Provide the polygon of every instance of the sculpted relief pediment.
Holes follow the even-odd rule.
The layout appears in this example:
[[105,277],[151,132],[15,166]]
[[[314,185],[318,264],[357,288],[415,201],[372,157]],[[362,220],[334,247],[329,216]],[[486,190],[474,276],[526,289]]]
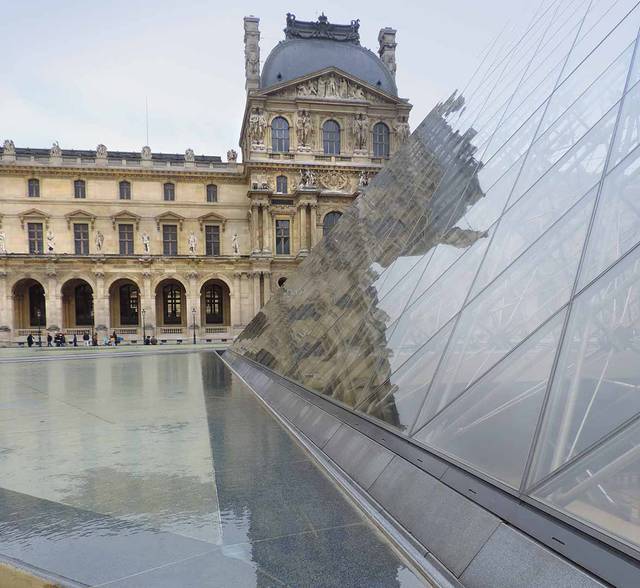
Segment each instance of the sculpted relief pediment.
[[324,99],[378,103],[393,103],[397,102],[383,93],[374,91],[359,83],[339,73],[330,72],[312,78],[295,81],[285,87],[268,92],[268,96],[292,98]]

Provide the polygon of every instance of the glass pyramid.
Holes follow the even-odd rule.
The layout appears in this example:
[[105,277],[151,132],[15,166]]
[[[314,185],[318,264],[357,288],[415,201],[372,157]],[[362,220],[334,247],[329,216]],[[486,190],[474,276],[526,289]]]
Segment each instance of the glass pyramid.
[[234,344],[235,352],[319,394],[323,394],[529,502],[555,511],[640,553],[640,50],[638,46],[640,6],[631,1],[558,0],[545,3],[509,43],[498,38],[484,53],[479,66],[464,90],[437,105],[273,299],[262,309]]

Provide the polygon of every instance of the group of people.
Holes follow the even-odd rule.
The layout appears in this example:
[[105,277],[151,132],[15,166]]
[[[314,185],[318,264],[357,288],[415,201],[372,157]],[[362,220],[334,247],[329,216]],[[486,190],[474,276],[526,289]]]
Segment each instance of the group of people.
[[[88,331],[84,331],[80,338],[75,333],[69,342],[64,332],[57,332],[54,336],[47,332],[46,339],[46,347],[63,347],[70,346],[77,347],[81,345],[88,347],[92,346],[95,347],[99,346],[98,336],[95,330],[91,335]],[[122,340],[114,330],[110,336],[105,335],[102,342],[102,346],[117,346]],[[153,336],[147,335],[144,340],[144,345],[157,345],[157,339]],[[27,344],[30,349],[36,342],[31,332],[27,337]],[[42,342],[39,335],[37,345],[42,347]]]

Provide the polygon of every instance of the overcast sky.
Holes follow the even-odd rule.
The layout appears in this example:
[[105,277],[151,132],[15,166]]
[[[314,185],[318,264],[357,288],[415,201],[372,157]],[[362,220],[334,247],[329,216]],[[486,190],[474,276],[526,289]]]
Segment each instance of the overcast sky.
[[401,97],[407,97],[414,106],[411,121],[414,128],[437,102],[465,83],[477,64],[479,55],[508,21],[522,23],[533,7],[525,0],[417,0],[404,2],[373,0],[311,2],[186,0],[144,2],[131,0],[88,1],[0,0],[0,37],[4,53],[0,62],[0,139],[11,138],[18,147],[49,147],[55,139],[64,148],[94,149],[99,142],[114,150],[139,150],[145,143],[145,98],[149,105],[149,144],[155,152],[183,152],[189,146],[198,154],[225,154],[227,149],[237,147],[244,104],[243,16],[251,14],[260,17],[262,63],[271,49],[283,36],[286,12],[294,12],[299,20],[315,20],[323,10],[331,22],[344,23],[359,17],[361,44],[377,51],[377,30],[386,25],[397,29],[397,83]]

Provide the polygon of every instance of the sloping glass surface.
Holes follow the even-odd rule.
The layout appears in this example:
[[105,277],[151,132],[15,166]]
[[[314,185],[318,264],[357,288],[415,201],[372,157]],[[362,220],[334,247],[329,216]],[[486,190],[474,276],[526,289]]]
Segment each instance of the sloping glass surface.
[[520,487],[554,357],[556,352],[565,313],[561,312],[539,330],[456,400],[428,425],[413,437],[428,446],[434,447],[516,489]]
[[[482,51],[479,65],[462,92],[456,92],[435,107],[289,279],[235,341],[232,350],[395,431],[400,436],[433,450],[518,495],[527,495],[637,547],[638,511],[638,458],[627,458],[640,410],[640,279],[640,98],[640,3],[636,0],[550,0],[533,9],[529,19]],[[333,194],[318,192],[318,206]]]

